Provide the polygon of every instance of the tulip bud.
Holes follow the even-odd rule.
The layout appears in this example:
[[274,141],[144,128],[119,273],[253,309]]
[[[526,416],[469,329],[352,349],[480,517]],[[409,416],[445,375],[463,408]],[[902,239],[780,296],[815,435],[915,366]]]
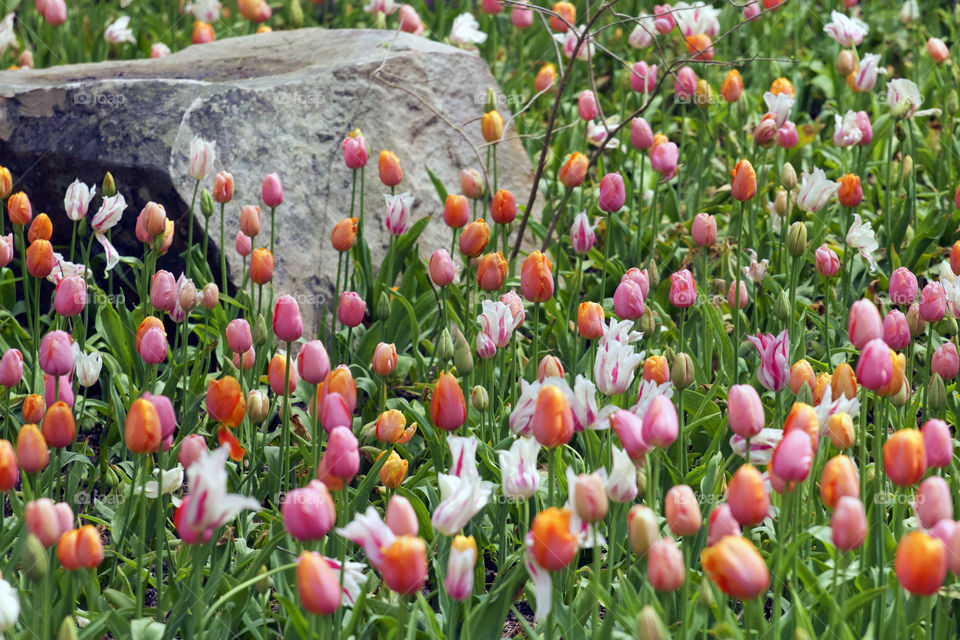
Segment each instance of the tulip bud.
[[854,424],[850,415],[844,412],[840,412],[830,416],[827,423],[828,435],[833,446],[842,451],[850,447],[854,444],[856,433]]
[[288,10],[288,24],[294,28],[300,28],[303,24],[304,19],[303,12],[300,1],[298,0],[293,0],[289,3]]
[[20,569],[25,572],[28,578],[35,582],[39,582],[43,580],[47,574],[49,567],[48,553],[38,538],[34,534],[29,533],[22,553],[21,560]]
[[855,53],[851,50],[846,49],[839,52],[836,62],[836,67],[839,74],[845,77],[854,72],[857,68],[857,62]]
[[261,346],[266,342],[268,335],[268,331],[263,314],[259,314],[253,329],[252,334],[253,344],[256,346]]
[[639,325],[640,331],[647,335],[651,334],[656,330],[656,325],[652,310],[648,306],[645,310],[644,315],[639,320]]
[[[946,403],[946,391],[943,379],[939,374],[934,373],[929,380],[928,395],[928,402],[931,409],[937,412],[944,407]],[[901,390],[905,390],[906,384],[901,386]]]
[[791,256],[796,258],[802,256],[806,250],[807,244],[807,232],[805,224],[799,221],[791,225],[788,233],[787,246]]
[[917,337],[922,335],[926,332],[927,322],[921,317],[919,304],[915,302],[909,306],[906,316],[907,318],[907,323],[912,337]]
[[105,175],[102,183],[101,192],[104,197],[111,197],[115,195],[117,191],[116,184],[112,174],[108,171]]
[[634,505],[630,510],[627,517],[628,521],[628,535],[632,551],[636,555],[642,557],[646,555],[650,547],[659,537],[659,528],[654,511],[645,505]]
[[436,357],[440,363],[444,363],[450,360],[454,354],[454,349],[453,342],[449,330],[445,328],[442,333],[436,348]]
[[76,625],[74,624],[72,616],[68,615],[63,620],[60,626],[57,636],[57,640],[77,640],[78,636]]
[[470,346],[466,339],[459,329],[455,327],[456,339],[455,337],[453,356],[454,364],[457,370],[458,375],[465,375],[471,372],[474,364]]
[[637,617],[637,636],[638,640],[668,640],[670,637],[661,619],[652,605],[645,605]]
[[784,290],[781,290],[776,302],[774,310],[776,315],[781,321],[786,322],[791,318],[791,308],[788,296]]
[[471,394],[471,405],[478,411],[483,411],[487,409],[489,402],[487,390],[483,386],[477,385],[473,387]]
[[694,382],[694,365],[692,359],[688,354],[681,352],[676,357],[671,368],[671,380],[676,388],[683,389],[688,387]]
[[951,90],[947,98],[945,105],[945,110],[950,114],[956,114],[960,106],[960,99],[958,99],[958,94],[956,90]]
[[783,217],[787,213],[788,201],[786,190],[779,189],[776,194],[774,204],[774,209],[779,216]]
[[380,320],[385,320],[389,319],[391,312],[391,303],[385,291],[381,291],[379,298],[375,306],[375,317]]
[[797,175],[795,170],[791,163],[787,161],[784,165],[781,172],[781,183],[789,190],[793,189],[797,183]]
[[261,422],[266,419],[269,411],[270,403],[268,397],[263,392],[258,389],[254,389],[249,393],[247,401],[247,412],[252,422],[257,423]]
[[201,212],[207,219],[212,216],[214,212],[214,201],[212,195],[207,188],[203,188],[201,192],[200,204]]

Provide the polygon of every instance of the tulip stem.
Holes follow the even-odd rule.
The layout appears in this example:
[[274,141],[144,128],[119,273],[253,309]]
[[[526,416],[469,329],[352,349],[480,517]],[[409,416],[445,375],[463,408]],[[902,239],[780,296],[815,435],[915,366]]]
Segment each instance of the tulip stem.
[[200,180],[196,180],[191,202],[189,213],[187,250],[186,255],[186,272],[188,277],[192,277],[193,273],[192,266],[192,252],[193,238],[194,216],[195,205],[199,187]]
[[556,452],[556,447],[552,447],[547,450],[548,466],[548,505],[551,506],[555,504],[556,490],[557,459]]
[[281,457],[281,482],[280,487],[281,491],[286,490],[289,472],[289,433],[290,411],[289,397],[290,387],[289,378],[291,358],[291,342],[287,340],[286,345],[285,370],[283,382],[284,388],[283,400],[284,404],[283,409],[282,437],[280,457]]
[[204,273],[202,275],[205,279],[208,266],[208,257],[209,235],[210,216],[205,214],[203,253],[203,260],[202,265]]
[[[39,356],[40,344],[40,314],[39,309],[40,287],[41,283],[39,278],[36,278],[35,287],[35,293],[33,301],[34,306],[33,321],[33,327],[34,347],[36,354],[34,361],[34,389],[42,389],[42,378],[40,375]],[[60,398],[54,398],[55,401]]]
[[534,320],[533,351],[531,360],[533,364],[532,368],[535,377],[537,375],[537,371],[539,360],[539,340],[540,336],[539,321],[539,311],[540,303],[535,301],[534,306]]
[[144,606],[144,587],[147,581],[142,575],[143,570],[144,543],[146,536],[146,488],[150,465],[150,456],[148,453],[144,464],[140,465],[140,484],[141,490],[138,503],[138,517],[140,521],[140,527],[138,540],[137,567],[136,575],[137,577],[137,596],[136,617],[141,619]]
[[830,331],[830,305],[831,289],[828,282],[825,278],[825,285],[824,289],[825,293],[824,300],[824,333],[826,349],[827,365],[829,371],[832,367]]
[[[24,309],[28,327],[32,328],[30,290],[28,277],[26,253],[25,242],[25,225],[14,225],[17,232],[16,237],[18,246],[17,250],[20,256],[22,285],[25,305]],[[38,345],[34,344],[35,354],[35,360],[38,353]]]
[[740,298],[740,294],[739,279],[741,275],[743,220],[745,205],[744,201],[740,201],[738,216],[737,233],[737,239],[735,248],[736,256],[736,267],[734,275],[735,298],[736,298],[734,307],[731,311],[734,317],[735,330],[734,333],[733,355],[732,368],[730,374],[732,383],[735,384],[739,383],[739,349],[741,339],[740,312],[739,302]]
[[163,552],[165,540],[166,524],[163,503],[163,477],[164,467],[163,442],[161,441],[157,454],[157,466],[159,470],[157,481],[158,490],[156,500],[156,520],[154,524],[156,528],[155,568],[156,576],[156,604],[157,618],[162,619],[163,604],[162,600],[163,590]]
[[227,278],[226,259],[225,230],[225,202],[220,202],[220,232],[219,239],[221,270],[221,291],[224,295],[228,294]]

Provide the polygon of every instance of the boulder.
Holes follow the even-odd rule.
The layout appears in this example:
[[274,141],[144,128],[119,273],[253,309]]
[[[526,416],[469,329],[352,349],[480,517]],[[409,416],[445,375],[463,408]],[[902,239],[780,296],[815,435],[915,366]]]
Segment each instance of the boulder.
[[[129,204],[120,228],[114,230],[114,241],[122,255],[141,257],[142,247],[133,236],[135,217],[148,200],[162,203],[178,225],[174,248],[161,264],[180,274],[176,257],[186,242],[189,205],[196,183],[187,172],[190,141],[197,135],[217,143],[216,171],[229,170],[236,179],[236,196],[226,209],[226,255],[234,287],[242,280],[242,263],[234,248],[241,204],[259,204],[262,176],[276,171],[282,178],[286,198],[277,211],[275,293],[297,295],[307,323],[316,325],[322,306],[331,300],[338,259],[328,240],[334,223],[349,214],[352,174],[342,160],[341,140],[357,126],[364,132],[370,151],[365,190],[366,216],[365,234],[376,266],[388,247],[383,194],[390,192],[378,180],[377,155],[384,148],[397,153],[405,173],[397,192],[409,190],[414,197],[413,217],[433,216],[418,244],[422,255],[451,244],[450,230],[442,223],[442,204],[427,173],[430,168],[453,194],[459,191],[459,171],[470,166],[481,170],[486,154],[479,124],[488,87],[500,92],[485,62],[475,54],[417,36],[380,30],[328,30],[316,28],[251,35],[192,46],[165,58],[62,66],[48,69],[0,71],[0,162],[12,170],[16,189],[28,192],[36,210],[50,213],[61,243],[69,243],[70,226],[64,215],[63,194],[74,178],[99,186],[105,172],[111,171]],[[513,190],[521,204],[529,194],[533,173],[530,161],[516,136],[508,110],[500,108],[508,125],[498,151],[500,187]],[[210,263],[219,275],[218,214],[211,221]],[[194,232],[195,243],[204,237],[198,202]],[[270,244],[265,232],[255,240],[258,247]],[[264,209],[264,229],[269,230],[269,211]],[[201,184],[211,189],[212,175]]]

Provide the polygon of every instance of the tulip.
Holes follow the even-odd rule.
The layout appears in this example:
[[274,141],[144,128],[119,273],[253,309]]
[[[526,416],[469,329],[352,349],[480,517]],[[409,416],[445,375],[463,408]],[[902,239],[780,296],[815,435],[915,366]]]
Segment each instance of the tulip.
[[557,357],[548,354],[543,356],[538,364],[537,373],[538,381],[542,383],[548,378],[564,378],[564,372],[563,365]]
[[61,330],[56,330],[47,333],[41,341],[38,356],[40,367],[47,374],[58,377],[69,374],[73,368],[72,340],[69,334]]
[[805,385],[809,387],[811,394],[815,389],[815,375],[811,366],[807,360],[799,360],[791,367],[789,383],[791,390],[795,395],[799,394],[801,388]]
[[[268,381],[272,391],[279,396],[288,393],[293,393],[297,385],[299,380],[296,367],[290,367],[287,360],[287,354],[281,351],[274,355],[269,364],[268,369]],[[285,385],[284,378],[288,368],[289,368],[289,374]]]
[[928,530],[942,520],[952,518],[953,512],[953,506],[951,492],[946,480],[939,476],[931,476],[921,482],[916,490],[915,508],[920,524]]
[[[841,205],[845,207],[852,208],[858,207],[861,203],[863,199],[863,194],[860,177],[853,174],[846,174],[838,180],[839,189],[837,192],[838,199]],[[858,128],[857,132],[862,135]]]
[[579,152],[575,152],[566,156],[563,164],[558,172],[558,179],[567,189],[572,189],[580,185],[584,180],[589,165],[589,161],[585,155]]
[[948,569],[956,575],[960,572],[960,523],[949,519],[943,519],[930,529],[928,533],[932,536],[940,540],[944,544],[946,549]]
[[521,273],[521,290],[525,298],[529,301],[536,303],[547,302],[554,294],[554,283],[549,258],[537,250],[528,255],[523,263]]
[[24,398],[21,411],[23,418],[26,423],[40,423],[46,410],[45,397],[38,394],[30,394]]
[[76,426],[73,414],[67,403],[58,401],[52,404],[46,412],[42,422],[41,428],[44,438],[49,446],[60,448],[69,446],[74,440],[76,433]]
[[[731,283],[727,293],[727,302],[731,309],[737,308],[744,309],[749,302],[748,293],[745,282],[743,280],[739,280]],[[737,303],[739,299],[739,306]]]
[[394,344],[389,344],[381,342],[375,348],[372,360],[372,368],[378,375],[387,376],[393,373],[397,365],[397,352]]
[[151,281],[150,304],[159,311],[166,312],[172,311],[176,307],[178,290],[177,283],[172,273],[165,270],[159,270],[152,276]]
[[365,139],[359,129],[356,129],[342,141],[342,149],[345,166],[352,170],[363,168],[367,164],[369,153]]
[[139,398],[133,402],[127,413],[124,436],[127,447],[133,454],[144,454],[158,450],[162,437],[162,426],[160,416],[153,403],[144,398]]
[[327,487],[322,483],[313,479],[306,487],[292,490],[286,496],[281,506],[281,511],[284,523],[288,533],[296,540],[305,541],[320,540],[336,524],[336,511],[333,499]]
[[327,460],[326,467],[333,476],[349,483],[359,470],[359,453],[357,440],[349,428],[342,426],[337,426],[329,434],[327,449],[324,456]]
[[958,371],[960,368],[960,356],[954,343],[952,342],[945,342],[933,352],[931,363],[931,369],[932,373],[937,374],[945,380],[950,380],[957,377]]
[[672,540],[664,538],[654,542],[650,547],[647,554],[647,575],[651,585],[656,591],[675,591],[684,583],[686,571],[683,555]]
[[950,428],[946,423],[938,419],[931,419],[926,422],[921,429],[925,456],[925,468],[943,468],[949,466],[953,456],[953,443]]
[[672,304],[679,308],[685,309],[693,305],[697,298],[696,287],[691,271],[684,269],[672,274],[669,295],[669,299]]
[[888,291],[892,302],[898,305],[909,305],[916,299],[918,291],[918,284],[916,276],[906,267],[899,267],[891,273]]
[[595,243],[596,237],[594,231],[594,225],[590,224],[589,219],[585,211],[581,211],[575,218],[571,227],[570,234],[570,240],[572,249],[580,255],[584,255],[588,253]]
[[23,377],[23,358],[21,352],[17,349],[13,348],[9,348],[0,359],[0,384],[9,389],[17,385]]
[[745,438],[752,438],[759,434],[765,423],[765,413],[759,396],[754,388],[749,385],[734,385],[729,389],[727,406],[730,428],[736,434]]
[[0,269],[10,264],[14,256],[14,250],[13,235],[12,233],[5,236],[0,236]]
[[384,194],[386,209],[385,221],[384,221],[386,229],[394,236],[401,236],[409,229],[411,222],[411,212],[414,199],[412,195],[408,191],[397,195],[391,194]]
[[186,470],[200,458],[202,453],[208,453],[206,442],[203,437],[197,434],[192,434],[185,437],[181,443],[178,458],[179,462]]
[[757,181],[756,174],[752,165],[749,161],[744,159],[739,161],[735,167],[731,172],[732,179],[731,188],[731,193],[734,198],[742,202],[753,198],[756,193],[757,187]]
[[256,237],[260,232],[261,228],[262,216],[260,207],[256,205],[247,205],[240,208],[240,227],[242,232],[251,238]]
[[595,340],[599,338],[603,335],[604,327],[604,312],[602,306],[594,302],[589,301],[580,303],[578,310],[578,330],[581,336],[589,340]]
[[11,222],[15,227],[27,225],[32,220],[32,208],[29,197],[22,191],[9,196],[7,203],[7,210]]
[[667,492],[665,500],[665,516],[668,526],[673,534],[677,536],[688,536],[695,535],[700,529],[702,525],[702,517],[699,505],[692,489],[686,485],[675,485]]
[[501,288],[506,277],[508,264],[501,251],[496,253],[489,253],[482,256],[477,266],[477,283],[481,290],[488,291],[495,291]]
[[846,363],[841,363],[836,368],[833,375],[831,383],[833,400],[837,399],[842,395],[849,399],[856,397],[857,393],[857,380],[851,367]]
[[929,282],[923,289],[920,295],[919,308],[921,317],[927,322],[934,322],[938,321],[944,317],[946,304],[945,296],[943,286],[937,282]]
[[231,376],[225,376],[218,380],[214,379],[209,382],[206,397],[206,410],[212,420],[227,426],[235,428],[239,426],[246,412],[246,404],[243,392],[237,380]]
[[816,266],[817,270],[820,275],[828,278],[836,276],[839,270],[840,263],[837,255],[825,242],[816,250],[815,255]]
[[278,173],[269,173],[263,180],[261,188],[261,199],[266,206],[272,208],[278,207],[283,201],[283,187]]
[[466,197],[473,200],[478,200],[483,197],[485,190],[485,184],[482,176],[478,170],[472,169],[464,169],[461,173],[461,190]]
[[695,96],[697,85],[697,77],[692,68],[688,66],[684,66],[677,71],[674,89],[677,101],[681,103],[690,103]]
[[718,542],[726,535],[741,536],[741,530],[740,525],[732,513],[730,505],[726,503],[721,503],[711,511],[708,521],[708,535],[707,546],[712,546]]
[[608,173],[601,179],[598,202],[600,209],[608,213],[616,213],[622,208],[625,202],[625,188],[622,176],[618,173]]
[[711,246],[716,243],[717,237],[717,224],[714,216],[706,213],[698,213],[694,218],[691,228],[691,233],[693,241],[700,246]]
[[572,514],[568,509],[559,509],[555,507],[548,507],[535,516],[530,530],[532,541],[530,549],[538,565],[549,571],[558,571],[569,565],[575,557],[579,547],[577,538],[570,530],[570,521]]
[[74,520],[74,515],[70,506],[65,502],[56,503],[48,498],[39,498],[26,504],[24,508],[24,521],[28,532],[36,536],[45,548],[49,548],[56,544],[62,535],[73,528]]
[[285,342],[292,342],[297,340],[303,335],[303,323],[299,308],[296,299],[288,295],[279,296],[274,309],[273,320],[273,330],[278,339]]
[[457,535],[453,540],[450,549],[447,570],[444,583],[448,593],[454,600],[462,601],[471,597],[473,591],[474,571],[477,559],[477,550],[474,538]]
[[857,365],[857,377],[864,386],[871,390],[878,391],[890,383],[894,378],[893,364],[890,356],[891,350],[882,339],[871,339],[862,349]]
[[348,327],[357,327],[362,321],[366,311],[366,302],[355,292],[347,291],[342,293],[339,302],[337,309],[337,316],[340,323]]
[[902,429],[891,435],[883,445],[884,468],[891,481],[898,486],[904,487],[915,484],[922,478],[926,468],[925,461],[924,440],[921,432],[916,429]]
[[675,175],[678,164],[678,146],[674,143],[669,141],[665,141],[658,144],[656,141],[650,150],[650,156],[651,168],[662,176],[664,180],[669,180]]
[[645,442],[650,445],[665,448],[669,447],[676,440],[678,433],[678,418],[676,410],[671,400],[661,394],[653,398],[643,417],[642,435]]
[[532,424],[533,435],[541,445],[552,448],[567,443],[572,437],[574,429],[572,411],[565,395],[559,388],[550,384],[542,386],[538,394]]
[[770,508],[770,502],[769,495],[761,474],[755,467],[748,463],[738,468],[728,485],[726,499],[733,517],[743,526],[753,526],[762,522],[768,515]]
[[946,548],[942,541],[922,531],[910,531],[899,540],[895,558],[895,571],[900,585],[912,595],[929,596],[937,593],[946,576],[947,568],[947,559]]
[[456,431],[466,420],[466,405],[464,396],[456,377],[448,373],[442,373],[434,386],[430,404],[430,410],[431,418],[435,426],[446,431]]
[[385,186],[394,187],[401,182],[403,175],[403,171],[399,160],[393,152],[388,150],[382,150],[378,157],[378,168],[380,180]]
[[235,250],[242,258],[251,255],[252,251],[252,239],[241,231],[238,231],[235,240]]
[[665,356],[655,355],[647,358],[644,362],[642,376],[644,380],[653,382],[657,385],[665,384],[670,378],[670,373],[667,361]]
[[56,261],[51,243],[49,241],[41,239],[35,239],[29,246],[26,253],[26,268],[28,273],[37,278],[46,278],[53,270]]
[[884,319],[883,326],[883,341],[892,349],[896,349],[901,350],[906,348],[910,341],[910,332],[906,317],[902,312],[897,309],[892,309]]
[[225,330],[226,339],[229,348],[236,353],[246,353],[253,346],[251,329],[249,324],[245,319],[239,318],[228,323]]
[[49,217],[45,213],[41,213],[33,219],[27,233],[27,242],[32,243],[38,239],[49,241],[52,236],[52,225]]
[[331,244],[334,249],[341,253],[345,252],[351,249],[355,243],[358,231],[357,224],[359,218],[344,218],[336,223],[331,234]]
[[798,429],[785,434],[775,449],[771,461],[771,470],[780,479],[790,482],[800,482],[806,479],[811,467],[813,455],[813,448],[810,437],[807,433],[802,430]]
[[654,141],[654,136],[651,128],[648,122],[642,117],[636,117],[631,122],[631,143],[634,148],[641,151],[649,150],[652,146]]
[[730,69],[721,84],[721,95],[725,101],[732,103],[737,102],[742,94],[744,86],[740,72],[736,69]]
[[823,502],[829,509],[834,509],[840,499],[845,496],[859,498],[859,477],[851,459],[844,455],[838,455],[828,460],[824,466],[820,480],[820,495]]
[[643,316],[644,312],[644,297],[641,287],[635,281],[628,279],[623,279],[614,292],[614,309],[618,316],[624,319],[631,320],[636,320]]
[[0,439],[0,491],[9,491],[15,488],[20,478],[20,473],[15,450],[10,442],[5,439]]
[[566,33],[570,27],[576,24],[576,9],[574,5],[565,1],[561,1],[554,4],[552,8],[552,12],[557,15],[551,15],[549,19],[549,24],[551,29],[559,33]]
[[402,595],[412,595],[421,590],[426,581],[427,573],[426,545],[421,538],[412,536],[399,536],[388,546],[382,548],[383,559],[380,568],[385,584],[392,590]]
[[486,247],[490,236],[490,229],[484,220],[479,219],[472,222],[465,227],[461,233],[458,245],[461,252],[466,256],[471,258],[480,255]]
[[297,580],[298,592],[305,609],[314,614],[327,616],[333,614],[340,605],[342,596],[342,589],[338,575],[331,567],[327,559],[320,554],[315,552],[304,551],[299,557],[297,563]]
[[274,266],[274,257],[270,250],[266,248],[255,248],[251,254],[251,260],[249,269],[250,279],[256,284],[261,285],[269,283],[273,276]]
[[633,412],[624,410],[617,410],[610,417],[610,425],[616,433],[629,456],[636,461],[642,460],[646,453],[652,448],[643,438],[643,420]]
[[730,535],[724,537],[715,544],[701,551],[701,563],[707,576],[726,594],[734,598],[751,599],[765,593],[769,585],[770,575],[762,557],[748,538]]
[[932,37],[926,41],[926,48],[933,61],[937,64],[949,59],[950,55],[949,49],[941,39]]
[[42,471],[46,467],[49,460],[49,453],[46,441],[36,424],[29,423],[23,425],[19,430],[16,446],[16,456],[23,471],[30,473]]
[[395,536],[402,536],[404,535],[417,536],[419,527],[417,517],[415,512],[409,501],[402,496],[395,494],[389,500],[387,506],[385,516],[385,522]]

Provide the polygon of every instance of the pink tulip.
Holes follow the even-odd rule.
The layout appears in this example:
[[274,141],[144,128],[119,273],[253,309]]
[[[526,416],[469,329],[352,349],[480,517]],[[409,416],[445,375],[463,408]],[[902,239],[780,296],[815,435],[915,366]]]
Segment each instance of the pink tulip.
[[794,429],[785,435],[775,449],[771,461],[771,470],[779,478],[788,482],[801,482],[808,476],[812,462],[813,450],[810,436],[802,429]]
[[691,235],[694,242],[700,246],[711,246],[716,243],[717,237],[717,224],[714,216],[706,213],[698,213],[694,218],[691,228]]
[[47,332],[41,342],[38,355],[40,367],[44,372],[54,376],[62,376],[70,373],[73,369],[74,360],[72,348],[72,340],[69,334],[61,330]]
[[743,13],[743,20],[748,21],[756,19],[761,13],[761,8],[758,1],[754,0],[755,1],[749,3],[744,6]]
[[165,334],[159,327],[152,327],[145,332],[141,340],[138,350],[139,354],[146,364],[158,364],[163,362],[167,356],[168,346]]
[[655,19],[655,29],[661,34],[666,34],[673,30],[676,23],[673,15],[671,6],[668,4],[655,5],[653,12]]
[[74,521],[74,513],[68,504],[63,502],[57,503],[48,498],[39,498],[26,504],[24,510],[24,521],[28,532],[36,536],[44,547],[49,548],[56,544],[64,533],[73,529]]
[[727,414],[731,430],[736,434],[745,438],[751,438],[757,436],[763,428],[765,423],[765,412],[760,398],[756,390],[751,385],[732,385],[728,391]]
[[697,84],[697,78],[693,69],[688,66],[684,66],[677,71],[674,90],[677,98],[680,102],[688,102],[695,96]]
[[960,524],[959,522],[946,518],[941,520],[931,528],[928,533],[942,541],[946,548],[947,561],[949,570],[956,575],[960,575]]
[[186,469],[200,459],[203,454],[208,452],[207,444],[203,436],[196,434],[192,434],[185,437],[181,443],[178,458],[179,463]]
[[330,364],[329,357],[323,343],[319,340],[312,340],[303,345],[299,351],[297,357],[297,366],[300,377],[306,382],[313,384],[317,384],[323,382],[330,370]]
[[747,338],[753,343],[761,358],[761,365],[757,372],[758,381],[768,390],[778,392],[787,386],[789,375],[789,333],[785,330],[775,337],[771,334],[759,334],[755,336],[748,335]]
[[764,117],[753,130],[753,136],[755,144],[762,146],[767,146],[772,143],[778,132],[777,124],[776,120],[771,117]]
[[818,273],[822,276],[830,278],[836,276],[839,270],[840,265],[839,258],[835,252],[825,243],[816,250],[815,254],[816,266]]
[[927,322],[934,322],[938,321],[944,317],[946,303],[944,290],[941,284],[937,282],[929,282],[921,291],[919,304],[920,314],[923,319]]
[[891,273],[888,290],[892,302],[897,305],[908,305],[914,302],[918,293],[918,282],[916,277],[910,270],[905,267],[899,267]]
[[282,501],[281,512],[285,527],[290,536],[299,541],[313,541],[322,539],[336,523],[336,510],[334,501],[326,485],[317,480],[312,480],[306,487],[295,489],[289,492]]
[[648,93],[654,90],[657,80],[657,65],[649,65],[643,61],[632,64],[631,83],[632,91],[643,93]]
[[893,366],[890,354],[890,347],[881,339],[874,339],[867,343],[861,351],[856,368],[856,378],[863,386],[874,391],[880,390],[892,381],[893,375]]
[[71,408],[73,408],[75,399],[72,386],[72,373],[59,377],[59,394],[57,397],[57,377],[44,374],[44,399],[46,406],[50,406],[58,401],[64,402]]
[[534,14],[533,10],[521,4],[515,4],[511,12],[511,21],[514,26],[519,29],[526,29],[533,25]]
[[934,526],[941,520],[952,518],[953,508],[951,493],[948,483],[942,476],[931,476],[921,482],[917,489],[914,505],[918,518],[922,526],[928,529]]
[[420,17],[415,8],[408,4],[403,4],[398,11],[398,17],[400,29],[402,31],[416,35],[421,35],[425,32],[425,27]]
[[164,270],[159,270],[152,276],[151,281],[150,304],[159,311],[166,312],[172,311],[176,307],[178,294],[178,288],[176,279],[171,272]]
[[848,317],[848,338],[855,348],[862,349],[869,341],[882,338],[883,333],[881,316],[874,303],[866,299],[862,299],[852,303]]
[[358,441],[349,428],[340,426],[335,428],[330,432],[327,449],[324,455],[326,464],[324,466],[334,477],[342,480],[347,484],[354,477],[359,469],[359,461]]
[[407,535],[415,536],[418,535],[419,525],[416,514],[411,504],[405,497],[394,494],[388,502],[384,518],[385,522],[390,529],[396,536]]
[[43,4],[42,14],[46,22],[53,26],[59,26],[65,22],[67,14],[67,9],[64,0],[46,0]]
[[429,262],[429,272],[432,282],[439,287],[444,287],[450,284],[455,279],[455,271],[453,262],[449,252],[445,249],[441,248],[436,250],[431,256]]
[[708,535],[707,546],[712,546],[725,536],[730,535],[741,536],[741,528],[739,523],[734,517],[728,503],[721,503],[711,511],[708,521]]
[[[749,301],[748,293],[745,282],[741,279],[736,282],[731,282],[727,295],[727,302],[731,309],[737,308],[742,309],[748,305]],[[739,292],[738,290],[737,283],[739,283]]]
[[611,414],[610,421],[611,426],[618,436],[625,451],[635,461],[642,460],[651,447],[643,438],[643,420],[631,411],[619,410]]
[[54,306],[57,313],[63,317],[73,317],[78,315],[82,312],[86,302],[86,282],[80,275],[71,275],[65,277],[57,284],[54,299]]
[[683,555],[672,540],[664,538],[653,543],[648,550],[647,559],[647,577],[652,587],[658,591],[675,591],[684,583],[686,575],[686,568]]
[[167,396],[161,395],[154,395],[149,392],[144,392],[141,397],[153,405],[160,419],[161,429],[161,442],[163,451],[168,451],[172,444],[177,425],[176,415],[171,400]]
[[932,37],[927,40],[926,47],[928,52],[934,62],[938,64],[949,59],[950,55],[949,49],[943,41],[938,38]]
[[293,342],[299,339],[303,333],[303,323],[301,314],[296,299],[288,295],[283,295],[277,300],[274,311],[273,320],[273,330],[278,339],[285,342]]
[[653,145],[654,137],[652,130],[648,122],[642,117],[636,117],[631,122],[631,143],[634,148],[638,150],[645,151],[649,149]]
[[366,302],[355,292],[350,291],[341,293],[338,309],[338,319],[340,323],[348,327],[356,327],[362,322],[366,309]]
[[586,211],[581,211],[574,219],[570,232],[570,239],[573,250],[580,255],[584,255],[588,253],[595,243],[596,238],[593,225],[590,224]]
[[642,290],[638,284],[634,281],[629,279],[623,279],[614,292],[614,309],[617,315],[624,319],[631,320],[636,320],[643,316],[644,312],[644,298]]
[[662,448],[667,448],[677,439],[679,426],[677,412],[671,400],[663,395],[657,395],[652,400],[644,415],[642,425],[642,432],[643,440],[650,445]]
[[628,280],[632,280],[640,286],[644,299],[646,299],[649,294],[649,275],[647,269],[641,269],[634,267],[627,270],[627,272],[622,276],[621,281]]
[[[352,170],[363,168],[368,163],[369,152],[363,135],[353,135],[345,138],[342,142],[342,148],[345,165]],[[402,19],[402,9],[401,11],[401,21]],[[401,30],[404,25],[401,24]]]
[[776,141],[778,146],[785,149],[791,149],[797,146],[799,139],[798,131],[796,125],[791,121],[787,121],[776,131]]
[[906,348],[910,341],[910,332],[906,317],[899,309],[892,309],[884,319],[883,326],[883,341],[891,348],[897,350],[901,350]]
[[265,205],[272,208],[279,207],[283,200],[283,187],[278,173],[270,173],[264,179],[262,183],[261,194],[261,198]]
[[678,148],[675,143],[668,141],[659,143],[650,150],[650,160],[652,169],[658,173],[666,180],[671,179],[675,174],[678,164]]
[[235,250],[240,256],[245,258],[252,253],[252,239],[241,231],[238,230],[235,241]]
[[353,419],[352,413],[346,400],[340,393],[335,392],[325,393],[321,405],[320,422],[326,432],[331,433],[336,427],[344,427],[351,428]]
[[10,264],[14,256],[14,250],[13,235],[12,233],[5,236],[0,236],[0,269]]
[[231,359],[235,367],[244,371],[250,370],[254,366],[256,357],[256,352],[255,348],[251,346],[247,351],[242,352],[233,352]]
[[598,204],[600,209],[608,213],[616,213],[624,206],[625,200],[625,186],[622,176],[618,173],[607,173],[600,181]]
[[21,352],[15,348],[9,348],[0,359],[0,384],[9,389],[17,385],[22,378],[23,372],[23,358]]
[[960,368],[960,357],[954,342],[946,342],[936,349],[932,356],[931,367],[932,372],[938,374],[946,381],[951,380],[956,377]]
[[228,323],[225,331],[227,344],[231,351],[242,354],[251,349],[252,345],[252,335],[250,326],[246,319],[238,318]]
[[697,534],[702,526],[702,517],[699,505],[692,489],[687,485],[675,485],[667,493],[665,499],[665,518],[672,533],[677,536],[688,536]]
[[872,141],[873,133],[872,126],[868,114],[864,111],[859,111],[857,114],[857,124],[861,131],[861,138],[856,144],[859,146],[866,146]]
[[577,111],[580,118],[585,121],[590,121],[596,119],[599,115],[599,109],[596,96],[594,92],[590,90],[584,90],[578,95],[577,104]]
[[671,281],[669,293],[669,301],[676,307],[685,309],[693,305],[697,296],[696,285],[690,270],[684,269],[671,275]]
[[837,502],[831,518],[831,529],[834,546],[838,549],[844,551],[849,551],[859,548],[865,540],[867,523],[863,505],[859,498],[848,496],[841,496]]
[[953,456],[953,441],[950,429],[946,422],[938,419],[931,419],[924,424],[921,430],[923,438],[926,464],[925,466],[929,468],[933,467],[942,468],[949,466]]

